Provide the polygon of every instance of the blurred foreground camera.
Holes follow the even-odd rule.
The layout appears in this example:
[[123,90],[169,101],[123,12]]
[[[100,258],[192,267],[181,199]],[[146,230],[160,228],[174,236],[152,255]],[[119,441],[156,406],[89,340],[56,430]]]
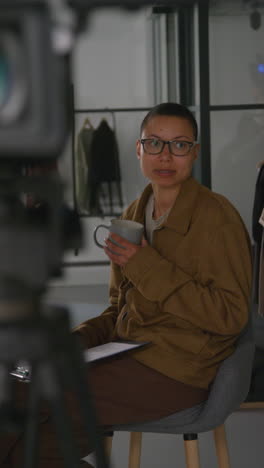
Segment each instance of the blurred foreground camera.
[[40,0],[24,1],[1,0],[0,6],[0,159],[28,160],[48,158],[52,159],[57,158],[63,148],[68,133],[69,123],[69,110],[66,105],[69,100],[69,85],[70,81],[67,56],[55,52],[51,32],[53,27],[52,20],[48,3]]
[[57,159],[61,154],[68,136],[71,112],[70,105],[70,92],[71,86],[69,57],[72,43],[60,40],[71,35],[71,22],[67,23],[64,36],[57,34],[61,31],[66,11],[64,1],[56,0],[0,0],[0,228],[0,251],[2,260],[0,270],[0,298],[4,295],[11,298],[16,295],[15,290],[25,290],[28,295],[45,290],[47,280],[52,276],[61,274],[63,252],[67,249],[79,248],[82,244],[80,222],[74,211],[67,207],[63,201],[63,187],[57,168]]

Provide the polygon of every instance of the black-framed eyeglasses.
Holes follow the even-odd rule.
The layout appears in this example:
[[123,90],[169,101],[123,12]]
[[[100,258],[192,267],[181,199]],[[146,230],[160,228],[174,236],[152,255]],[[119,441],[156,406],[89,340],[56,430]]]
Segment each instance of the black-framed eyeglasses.
[[191,142],[181,140],[177,140],[165,141],[160,139],[152,138],[145,139],[141,139],[140,142],[142,145],[144,150],[147,154],[154,155],[158,155],[163,151],[166,144],[168,145],[170,153],[176,156],[182,157],[188,154],[191,150],[197,143],[197,141]]

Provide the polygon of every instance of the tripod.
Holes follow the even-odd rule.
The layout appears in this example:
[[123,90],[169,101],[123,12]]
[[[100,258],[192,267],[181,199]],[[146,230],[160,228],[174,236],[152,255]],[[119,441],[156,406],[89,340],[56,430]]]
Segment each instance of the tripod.
[[[0,378],[1,397],[0,402],[0,421],[2,426],[14,427],[19,430],[23,427],[25,428],[25,468],[33,468],[37,466],[38,454],[38,414],[41,396],[48,400],[58,437],[58,441],[64,458],[65,468],[79,468],[80,458],[71,428],[70,418],[65,408],[64,397],[64,390],[68,388],[76,392],[83,420],[83,426],[87,433],[87,446],[95,448],[97,463],[98,468],[107,468],[108,465],[100,435],[96,428],[96,418],[84,371],[84,365],[79,347],[74,337],[69,334],[69,323],[67,309],[57,307],[55,308],[48,308],[36,318],[20,320],[15,327],[13,323],[7,322],[0,329],[0,354],[2,360]],[[29,402],[27,414],[21,420],[21,416],[14,411],[14,403],[10,397],[13,393],[12,388],[13,382],[9,380],[9,372],[11,364],[17,361],[18,357],[31,364],[31,376],[29,386]]]
[[[84,428],[87,433],[87,446],[95,450],[98,468],[109,468],[99,431],[96,424],[96,418],[88,385],[80,346],[76,339],[70,332],[70,323],[67,309],[63,307],[52,307],[42,304],[40,300],[40,291],[44,291],[43,282],[50,272],[58,270],[62,238],[61,227],[66,223],[61,221],[60,191],[56,180],[49,180],[45,177],[33,181],[23,180],[17,183],[2,184],[0,188],[0,250],[2,261],[0,265],[0,429],[16,429],[25,431],[25,468],[34,468],[38,466],[38,414],[42,397],[49,402],[51,413],[57,432],[59,445],[64,459],[65,468],[79,468],[80,457],[73,435],[70,417],[66,410],[64,390],[68,389],[75,392],[78,400]],[[10,373],[20,360],[30,364],[31,372],[29,387],[29,400],[28,411],[22,415],[15,409],[14,380]],[[38,216],[32,220],[17,194],[29,188],[31,193],[41,194],[41,201],[45,200],[45,218]]]

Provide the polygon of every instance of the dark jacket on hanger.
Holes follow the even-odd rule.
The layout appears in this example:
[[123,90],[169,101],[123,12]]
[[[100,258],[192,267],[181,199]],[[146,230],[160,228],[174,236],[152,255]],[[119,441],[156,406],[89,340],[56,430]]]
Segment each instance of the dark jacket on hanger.
[[261,242],[262,232],[262,226],[259,222],[259,219],[261,215],[262,211],[264,207],[264,165],[263,163],[261,167],[260,167],[256,183],[254,201],[253,207],[252,230],[253,238],[255,242],[259,244]]
[[93,135],[94,130],[90,123],[88,119],[86,119],[83,125],[81,130],[78,135],[77,140],[76,153],[75,164],[75,168],[76,200],[79,212],[89,212],[89,189],[87,186],[88,172],[90,167],[91,159],[91,146]]
[[[260,291],[259,284],[259,276],[261,264],[260,265],[261,255],[261,247],[263,231],[263,227],[259,221],[262,211],[264,207],[264,165],[263,163],[261,167],[260,167],[256,183],[254,201],[253,205],[252,228],[252,232],[254,243],[254,270],[253,293],[253,299],[255,303],[259,303],[259,295]],[[264,290],[264,283],[262,287]]]
[[[263,316],[264,314],[264,272],[263,239],[263,225],[259,222],[264,206],[264,164],[263,162],[259,169],[256,183],[253,207],[252,226],[252,232],[254,243],[254,263],[253,286],[253,300],[258,306],[258,313]],[[264,353],[263,351],[264,345],[261,344],[260,337],[260,333],[258,332],[259,337],[256,346],[250,388],[246,401],[252,402],[263,401],[264,389]]]
[[91,159],[88,174],[88,181],[87,185],[90,192],[89,201],[90,199],[90,211],[93,212],[95,211],[100,212],[99,194],[102,183],[108,183],[108,193],[110,200],[110,205],[112,205],[112,188],[110,184],[114,182],[118,187],[120,205],[122,205],[120,186],[120,179],[121,181],[120,170],[118,148],[115,132],[111,129],[108,123],[104,118],[102,120],[98,127],[94,132],[91,144]]

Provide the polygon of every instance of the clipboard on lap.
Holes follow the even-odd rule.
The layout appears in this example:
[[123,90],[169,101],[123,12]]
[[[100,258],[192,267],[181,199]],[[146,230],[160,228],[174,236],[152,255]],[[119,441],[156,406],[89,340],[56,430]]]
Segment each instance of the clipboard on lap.
[[114,341],[105,344],[90,348],[84,352],[84,358],[85,362],[91,363],[116,355],[133,350],[135,350],[147,345],[151,342],[144,342],[122,341]]

